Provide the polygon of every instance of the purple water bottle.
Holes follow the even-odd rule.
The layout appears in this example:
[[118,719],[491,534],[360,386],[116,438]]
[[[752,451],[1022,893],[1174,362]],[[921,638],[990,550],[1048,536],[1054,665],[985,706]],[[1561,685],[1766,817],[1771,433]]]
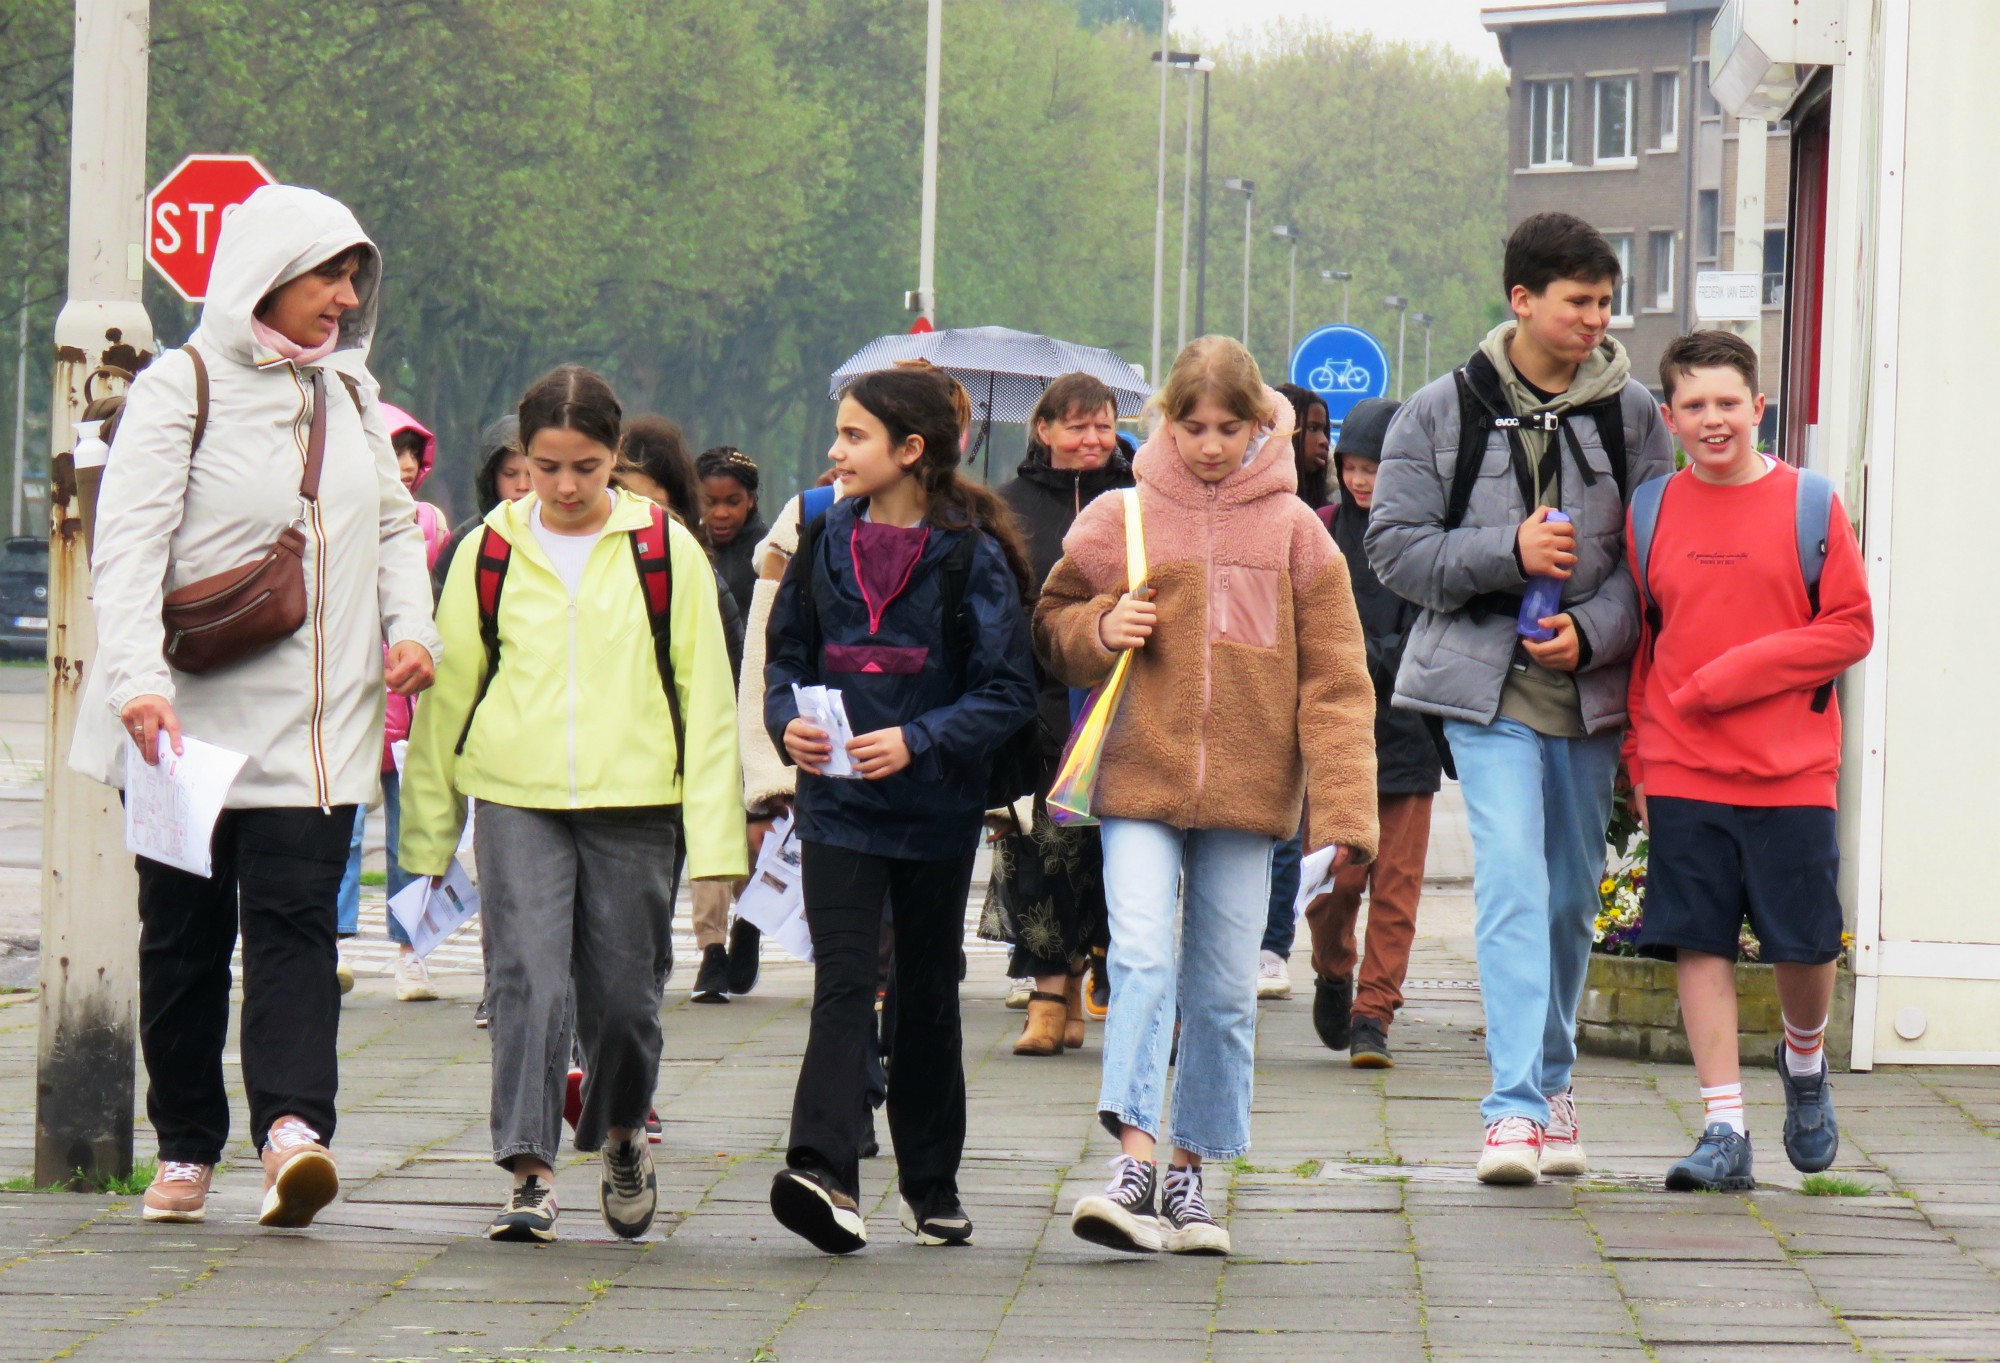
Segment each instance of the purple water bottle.
[[[1554,631],[1544,628],[1538,621],[1558,613],[1564,580],[1546,576],[1537,576],[1529,579],[1517,620],[1517,634],[1524,638],[1545,642],[1555,637]],[[1551,509],[1546,518],[1548,523],[1569,524],[1572,518],[1559,509]]]

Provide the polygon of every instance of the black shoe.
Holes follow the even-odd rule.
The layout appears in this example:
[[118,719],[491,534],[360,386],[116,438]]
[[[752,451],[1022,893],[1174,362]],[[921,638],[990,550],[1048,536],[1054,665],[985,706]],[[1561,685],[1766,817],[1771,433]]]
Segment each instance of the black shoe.
[[1353,987],[1351,979],[1331,979],[1316,976],[1313,1006],[1313,1022],[1317,1035],[1328,1048],[1336,1051],[1347,1050],[1351,1042]]
[[1108,961],[1105,953],[1093,951],[1090,958],[1086,1010],[1089,1015],[1102,1021],[1108,1013],[1110,998],[1110,984],[1108,972]]
[[912,1204],[906,1197],[902,1200],[899,1220],[902,1227],[915,1235],[918,1243],[925,1246],[958,1246],[971,1244],[973,1226],[956,1193],[942,1193],[920,1200],[919,1204]]
[[1200,1167],[1184,1168],[1170,1166],[1161,1183],[1159,1221],[1163,1249],[1170,1253],[1202,1255],[1227,1255],[1231,1248],[1228,1232],[1220,1227],[1206,1207]]
[[657,1178],[647,1142],[643,1137],[628,1141],[608,1140],[601,1153],[600,1208],[607,1227],[622,1239],[639,1239],[651,1225],[657,1208]]
[[746,995],[754,989],[759,976],[761,933],[756,925],[739,916],[733,923],[728,944],[726,982],[729,995]]
[[726,948],[720,944],[712,944],[703,950],[702,960],[691,996],[693,1003],[725,1004],[729,1001],[728,956]]
[[655,1108],[649,1110],[644,1126],[647,1143],[652,1144],[660,1144],[663,1140],[663,1126]]
[[473,1022],[476,1029],[487,1030],[490,1025],[490,1017],[489,1000],[483,996],[475,1012]]
[[516,1186],[508,1202],[489,1226],[487,1237],[496,1241],[546,1243],[556,1240],[554,1225],[559,1210],[552,1187],[538,1176],[531,1176]]
[[867,1135],[858,1148],[858,1157],[864,1160],[877,1158],[881,1152],[877,1135],[874,1114],[870,1111]]
[[1079,1199],[1072,1211],[1072,1231],[1077,1237],[1091,1243],[1126,1252],[1149,1253],[1160,1251],[1163,1242],[1156,1208],[1157,1166],[1122,1154],[1112,1159],[1113,1179],[1104,1192]]
[[788,1168],[775,1175],[769,1196],[772,1213],[782,1226],[805,1239],[825,1253],[848,1254],[866,1245],[865,1223],[854,1198],[839,1188],[829,1173],[815,1168]]
[[1387,1026],[1372,1017],[1357,1015],[1352,1018],[1350,1056],[1350,1065],[1355,1068],[1394,1068],[1394,1060],[1386,1039]]

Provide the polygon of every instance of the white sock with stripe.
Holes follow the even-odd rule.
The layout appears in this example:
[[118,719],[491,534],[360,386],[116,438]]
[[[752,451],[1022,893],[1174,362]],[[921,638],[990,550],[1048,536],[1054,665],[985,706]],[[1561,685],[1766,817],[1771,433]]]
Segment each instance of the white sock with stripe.
[[1737,1135],[1747,1134],[1742,1083],[1738,1082],[1712,1087],[1704,1086],[1699,1089],[1705,1108],[1704,1127],[1718,1123],[1727,1124]]
[[1809,1029],[1800,1027],[1788,1018],[1784,1018],[1786,1063],[1789,1074],[1795,1077],[1810,1077],[1818,1074],[1822,1068],[1824,1035],[1828,1020],[1823,1016],[1818,1025]]

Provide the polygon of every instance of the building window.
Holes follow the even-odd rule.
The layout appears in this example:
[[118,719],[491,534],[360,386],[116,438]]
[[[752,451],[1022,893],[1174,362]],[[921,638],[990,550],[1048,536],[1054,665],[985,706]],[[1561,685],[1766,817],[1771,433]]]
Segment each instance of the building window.
[[1670,310],[1674,307],[1675,277],[1676,233],[1670,230],[1650,232],[1648,249],[1651,284],[1651,307],[1660,310]]
[[1719,103],[1714,97],[1710,84],[1711,65],[1704,59],[1696,64],[1697,106],[1698,116],[1704,119],[1721,119],[1723,111]]
[[1787,229],[1782,225],[1765,229],[1763,241],[1763,273],[1762,304],[1767,307],[1778,307],[1784,304],[1785,269],[1787,238]]
[[1705,189],[1698,192],[1695,246],[1697,261],[1712,262],[1719,258],[1720,235],[1720,191],[1716,189]]
[[1634,288],[1632,275],[1634,242],[1632,234],[1607,234],[1606,238],[1619,262],[1620,270],[1611,305],[1612,321],[1630,323],[1633,317]]
[[1570,85],[1569,81],[1538,81],[1528,83],[1529,111],[1529,138],[1528,161],[1529,166],[1569,164]]
[[1627,76],[1595,81],[1595,162],[1600,163],[1632,160],[1635,155],[1634,121],[1635,81]]
[[1654,76],[1655,137],[1654,150],[1672,152],[1678,149],[1680,114],[1680,72],[1661,72]]

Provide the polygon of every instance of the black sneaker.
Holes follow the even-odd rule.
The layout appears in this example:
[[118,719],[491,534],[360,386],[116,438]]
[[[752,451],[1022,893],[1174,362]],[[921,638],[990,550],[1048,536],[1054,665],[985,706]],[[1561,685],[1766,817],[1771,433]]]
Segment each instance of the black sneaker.
[[1159,1221],[1163,1248],[1173,1254],[1227,1255],[1230,1250],[1230,1236],[1214,1219],[1205,1206],[1200,1166],[1184,1168],[1169,1166],[1161,1185]]
[[973,1226],[956,1193],[945,1192],[921,1200],[914,1206],[906,1197],[902,1200],[899,1220],[904,1229],[914,1234],[920,1246],[959,1246],[971,1244]]
[[655,1109],[649,1109],[644,1125],[646,1139],[649,1144],[660,1144],[663,1140],[663,1125]]
[[858,1157],[864,1160],[877,1158],[880,1154],[880,1149],[874,1113],[871,1109],[868,1119],[868,1129],[865,1137],[858,1147]]
[[1316,976],[1313,1006],[1313,1022],[1317,1035],[1328,1048],[1337,1051],[1348,1050],[1351,1040],[1353,985],[1350,978],[1330,979]]
[[553,1188],[538,1176],[531,1176],[515,1187],[508,1202],[489,1226],[487,1235],[490,1240],[512,1242],[549,1243],[556,1239],[554,1224],[559,1212]]
[[755,987],[759,976],[761,933],[756,925],[739,916],[732,925],[727,951],[727,966],[726,979],[728,992],[732,995],[748,995]]
[[775,1175],[770,1192],[770,1207],[777,1222],[826,1253],[847,1254],[866,1246],[865,1223],[855,1199],[837,1186],[831,1175],[817,1168],[788,1168]]
[[474,1013],[473,1024],[477,1029],[484,1030],[488,1029],[490,1025],[490,1017],[489,1000],[483,995]]
[[1107,955],[1100,951],[1093,951],[1090,956],[1089,979],[1086,994],[1086,1014],[1096,1020],[1102,1021],[1107,1017],[1110,999],[1110,986]]
[[1072,1212],[1072,1231],[1077,1237],[1094,1244],[1125,1252],[1152,1253],[1162,1248],[1160,1225],[1155,1209],[1157,1173],[1155,1165],[1122,1154],[1110,1161],[1115,1175],[1104,1192],[1079,1199]]
[[1394,1068],[1394,1059],[1387,1042],[1385,1024],[1365,1015],[1357,1015],[1352,1018],[1350,1052],[1350,1065],[1355,1068]]
[[705,947],[690,1000],[697,1003],[725,1004],[729,1001],[728,960],[727,949],[720,943]]
[[635,1239],[643,1235],[653,1221],[657,1206],[657,1180],[648,1145],[643,1138],[631,1141],[607,1140],[601,1154],[600,1207],[607,1226],[622,1239]]

